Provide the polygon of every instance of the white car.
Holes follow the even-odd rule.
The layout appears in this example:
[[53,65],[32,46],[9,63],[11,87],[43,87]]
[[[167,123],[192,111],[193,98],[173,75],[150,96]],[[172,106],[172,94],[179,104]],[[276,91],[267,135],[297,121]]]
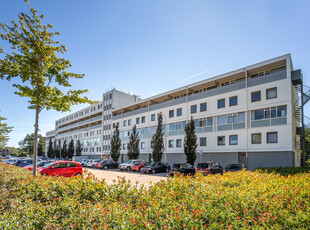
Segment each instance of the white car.
[[3,161],[3,162],[9,164],[14,164],[15,163],[20,159],[16,158],[12,158],[8,159]]
[[129,160],[128,162],[120,164],[118,167],[121,171],[127,170],[125,171],[130,171],[133,169],[131,168],[134,163],[141,162],[145,162],[144,160],[140,160],[136,159],[134,160]]

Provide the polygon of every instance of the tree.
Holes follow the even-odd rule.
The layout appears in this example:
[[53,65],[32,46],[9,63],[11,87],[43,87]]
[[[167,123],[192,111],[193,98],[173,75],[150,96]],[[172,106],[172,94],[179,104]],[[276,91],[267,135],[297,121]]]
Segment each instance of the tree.
[[[31,134],[27,134],[24,138],[23,140],[18,143],[21,149],[26,153],[31,156],[33,156],[33,148],[35,137],[34,139],[35,134],[33,133]],[[38,154],[40,156],[44,155],[45,147],[45,141],[44,137],[40,134],[38,134]]]
[[83,147],[79,139],[78,139],[76,143],[76,156],[81,156],[81,155],[83,148]]
[[71,140],[68,146],[68,153],[67,154],[68,158],[72,158],[74,155],[75,148],[74,147],[74,142],[75,141]]
[[139,140],[138,134],[136,130],[136,125],[134,125],[132,129],[132,133],[130,134],[129,141],[127,145],[127,155],[129,159],[136,159],[138,158],[140,153],[139,148],[140,138]]
[[192,119],[188,122],[187,123],[184,130],[185,132],[184,145],[184,152],[186,156],[187,162],[188,163],[192,165],[194,165],[197,155],[196,156],[196,151],[198,146],[197,141],[197,137],[195,133],[195,123],[193,119],[193,117],[190,118]]
[[65,139],[62,146],[61,154],[62,156],[60,157],[64,158],[68,158],[68,149],[67,144]]
[[6,145],[9,139],[8,135],[12,130],[13,127],[8,126],[7,124],[2,122],[3,121],[7,119],[5,118],[0,116],[0,149],[4,148]]
[[60,158],[60,156],[59,147],[58,149],[56,138],[54,141],[54,145],[53,149],[54,157],[56,158]]
[[118,127],[117,125],[114,130],[113,135],[110,142],[111,148],[111,155],[112,159],[116,162],[118,162],[119,156],[120,156],[121,146],[121,140],[119,136],[120,134]]
[[158,123],[157,127],[156,132],[153,136],[151,142],[151,146],[153,150],[152,153],[152,157],[155,162],[159,162],[161,161],[164,150],[163,128],[162,123],[162,115],[159,115],[158,118]]
[[[26,0],[30,9],[30,15],[22,12],[18,14],[18,21],[11,20],[12,25],[6,24],[0,24],[0,28],[4,32],[0,32],[0,37],[11,45],[11,52],[6,52],[0,46],[0,52],[4,54],[4,58],[0,60],[0,79],[5,79],[9,81],[16,78],[19,78],[13,86],[18,90],[14,93],[20,96],[29,98],[29,104],[28,108],[35,110],[35,135],[33,148],[34,156],[34,160],[33,175],[36,176],[37,172],[36,168],[37,158],[37,141],[39,126],[39,114],[44,109],[48,110],[53,109],[64,112],[69,111],[72,105],[83,103],[95,103],[86,97],[80,97],[81,94],[88,92],[88,90],[68,90],[66,93],[61,90],[67,87],[71,87],[69,80],[72,78],[83,78],[84,74],[76,74],[71,72],[67,72],[66,69],[72,66],[69,60],[56,56],[65,54],[66,49],[64,45],[60,45],[58,41],[53,38],[59,34],[59,32],[52,31],[53,26],[49,24],[43,24],[44,15],[38,15],[36,10],[30,7],[28,0]],[[61,89],[57,88],[58,85]]]
[[49,158],[53,158],[54,154],[53,147],[52,139],[50,139],[49,141],[48,152],[47,150],[47,155]]

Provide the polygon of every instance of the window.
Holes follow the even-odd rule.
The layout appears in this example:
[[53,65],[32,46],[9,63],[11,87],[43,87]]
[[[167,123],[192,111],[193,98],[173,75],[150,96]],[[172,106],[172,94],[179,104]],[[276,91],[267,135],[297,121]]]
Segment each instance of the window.
[[245,122],[245,113],[243,112],[239,113],[237,113],[225,115],[219,116],[217,118],[217,124],[220,125],[235,123],[238,123]]
[[182,108],[178,108],[180,109],[177,109],[177,116],[182,116]]
[[140,124],[140,118],[136,118],[136,124]]
[[218,102],[218,108],[224,108],[225,106],[225,99],[219,99]]
[[268,133],[267,134],[267,143],[277,143],[278,142],[277,137],[277,132],[270,132]]
[[202,127],[212,126],[213,124],[213,117],[211,117],[207,118],[199,119],[195,120],[195,128]]
[[251,95],[251,102],[261,101],[261,91],[254,91],[256,92],[252,92]]
[[251,143],[254,144],[261,144],[261,133],[253,133],[251,136]]
[[123,146],[123,150],[126,150],[126,143],[124,143]]
[[141,119],[142,123],[145,123],[145,117],[144,115]]
[[128,122],[128,126],[132,125],[131,124],[131,119],[129,119]]
[[191,108],[191,114],[196,113],[197,113],[197,105],[192,105]]
[[229,138],[229,144],[232,145],[237,145],[238,143],[238,136],[236,135],[230,135]]
[[204,138],[200,138],[200,146],[202,147],[203,146],[207,146],[207,141],[206,137],[202,137]]
[[270,99],[277,98],[277,89],[275,86],[274,88],[266,89],[266,99]]
[[127,126],[127,122],[126,119],[123,123],[123,126],[126,127]]
[[225,136],[218,136],[218,145],[225,145]]
[[251,111],[251,120],[255,120],[268,119],[273,118],[286,117],[287,115],[287,106],[277,106],[279,107],[274,107],[262,109]]
[[208,111],[207,110],[207,103],[201,103],[200,106],[200,112]]
[[145,142],[141,142],[141,149],[145,149]]
[[235,97],[230,97],[229,100],[229,106],[233,106],[237,105],[237,96],[233,96]]
[[151,117],[151,121],[155,121],[155,114],[152,114]]
[[174,148],[174,140],[169,140],[168,143],[169,148]]
[[170,110],[169,113],[169,118],[174,117],[174,110]]
[[182,140],[181,139],[177,139],[176,142],[176,147],[182,147]]

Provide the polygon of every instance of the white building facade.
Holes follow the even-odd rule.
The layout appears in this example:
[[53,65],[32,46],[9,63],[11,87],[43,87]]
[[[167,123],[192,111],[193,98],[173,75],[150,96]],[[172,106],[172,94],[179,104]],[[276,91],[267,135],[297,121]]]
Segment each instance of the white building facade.
[[286,166],[295,166],[300,165],[298,141],[299,137],[296,133],[296,129],[299,125],[299,121],[294,116],[298,103],[298,92],[292,82],[291,76],[294,71],[289,54],[269,60],[176,89],[113,110],[112,121],[115,125],[119,124],[122,142],[122,161],[126,160],[127,146],[132,127],[136,124],[140,139],[140,158],[150,160],[152,150],[150,145],[151,139],[156,130],[158,113],[162,115],[165,134],[165,152],[162,160],[170,163],[185,162],[186,158],[183,150],[184,132],[185,124],[193,117],[195,123],[198,140],[197,162],[202,161],[215,161],[224,166],[230,163],[245,163],[250,170],[259,167]]

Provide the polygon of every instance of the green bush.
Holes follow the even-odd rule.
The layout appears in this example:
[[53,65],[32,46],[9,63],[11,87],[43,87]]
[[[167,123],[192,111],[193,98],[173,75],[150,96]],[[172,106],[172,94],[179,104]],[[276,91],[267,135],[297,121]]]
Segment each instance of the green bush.
[[90,174],[85,174],[84,177],[70,178],[40,176],[33,178],[30,171],[0,163],[0,229],[94,229],[98,228],[109,229],[310,229],[310,173],[301,173],[289,176],[283,176],[273,173],[265,173],[245,171],[220,175],[185,177],[176,177],[161,181],[148,188],[133,184],[120,177],[114,185],[107,185],[104,181],[100,181]]
[[270,168],[260,168],[256,170],[257,172],[264,173],[276,173],[285,176],[297,174],[302,173],[309,173],[310,171],[310,167],[302,168],[304,167],[274,167]]

